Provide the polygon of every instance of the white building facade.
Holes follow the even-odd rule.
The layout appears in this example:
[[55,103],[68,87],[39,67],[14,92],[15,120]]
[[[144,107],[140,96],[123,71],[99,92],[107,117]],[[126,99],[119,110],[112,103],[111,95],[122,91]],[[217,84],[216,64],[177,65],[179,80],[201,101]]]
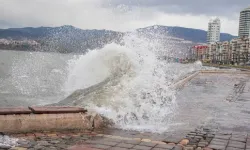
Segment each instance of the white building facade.
[[249,7],[247,8],[246,8],[240,12],[239,28],[239,31],[238,36],[241,37],[250,37],[249,32],[250,34],[250,7]]
[[214,18],[216,19],[211,19],[208,24],[207,38],[207,42],[209,43],[213,43],[221,41],[220,40],[220,30],[221,26],[220,19],[218,18]]

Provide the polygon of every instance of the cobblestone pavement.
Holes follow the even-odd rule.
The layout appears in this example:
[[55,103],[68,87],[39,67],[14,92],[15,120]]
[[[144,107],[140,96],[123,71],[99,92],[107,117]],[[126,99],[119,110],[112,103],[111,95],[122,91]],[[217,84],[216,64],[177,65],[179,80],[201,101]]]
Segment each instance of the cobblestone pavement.
[[[127,149],[134,150],[203,150],[250,150],[250,135],[243,133],[221,132],[204,128],[202,129],[197,129],[188,133],[184,136],[180,136],[175,138],[166,138],[162,135],[158,134],[158,138],[156,134],[146,133],[142,133],[130,131],[125,131],[119,130],[119,134],[124,133],[124,136],[119,136],[115,134],[102,134],[106,132],[100,131],[81,131],[46,133],[37,133],[19,134],[11,135],[11,137],[19,138],[18,145],[15,147],[0,146],[0,150],[4,149],[15,150],[129,150]],[[143,139],[143,136],[148,137]]]

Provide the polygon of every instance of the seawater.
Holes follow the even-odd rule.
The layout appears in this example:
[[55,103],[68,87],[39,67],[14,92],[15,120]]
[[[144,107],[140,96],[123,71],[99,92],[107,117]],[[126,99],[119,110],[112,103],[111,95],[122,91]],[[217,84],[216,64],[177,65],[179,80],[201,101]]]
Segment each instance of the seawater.
[[[89,51],[86,55],[72,54],[65,54],[34,52],[0,51],[1,63],[0,93],[1,97],[1,106],[32,105],[42,105],[59,102],[77,90],[94,86],[104,81],[98,88],[78,97],[73,97],[72,102],[65,104],[66,105],[82,106],[88,109],[96,111],[109,118],[115,122],[115,127],[123,129],[144,131],[161,132],[168,130],[168,126],[173,118],[177,107],[176,100],[176,91],[168,87],[180,78],[194,71],[201,69],[202,65],[198,63],[190,64],[182,64],[169,62],[158,59],[159,51],[164,51],[167,55],[168,49],[162,49],[164,44],[157,41],[142,37],[135,34],[129,34],[123,38],[123,45],[112,43],[108,44],[104,48]],[[172,56],[170,52],[169,56]]]

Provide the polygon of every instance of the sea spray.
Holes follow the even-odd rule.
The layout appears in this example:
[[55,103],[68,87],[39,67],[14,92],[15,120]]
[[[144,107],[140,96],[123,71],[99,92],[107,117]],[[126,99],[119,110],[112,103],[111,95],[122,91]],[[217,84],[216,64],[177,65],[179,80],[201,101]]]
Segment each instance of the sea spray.
[[[174,115],[175,107],[177,107],[175,101],[175,91],[169,88],[169,85],[176,79],[182,75],[195,70],[191,65],[186,65],[187,69],[180,64],[172,64],[162,60],[158,59],[157,52],[164,51],[160,42],[141,37],[136,34],[129,34],[123,38],[123,46],[112,43],[99,50],[94,50],[76,59],[70,61],[68,78],[65,84],[65,90],[68,95],[76,90],[83,89],[84,94],[76,97],[72,98],[72,102],[66,105],[76,105],[85,107],[96,111],[113,120],[118,128],[148,131],[161,132],[168,129],[168,125]],[[92,91],[88,90],[87,95],[84,89],[92,86]]]

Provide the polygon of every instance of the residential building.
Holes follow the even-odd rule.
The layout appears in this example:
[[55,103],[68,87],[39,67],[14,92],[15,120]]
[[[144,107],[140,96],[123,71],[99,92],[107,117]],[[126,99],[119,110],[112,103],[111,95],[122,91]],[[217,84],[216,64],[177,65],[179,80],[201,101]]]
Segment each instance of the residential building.
[[208,24],[207,38],[207,42],[210,43],[214,43],[220,41],[220,29],[221,25],[220,20],[219,18],[214,18],[216,19],[211,19]]
[[249,7],[247,8],[246,8],[240,12],[239,28],[239,34],[238,32],[239,37],[250,37],[249,33],[250,35],[250,7]]
[[232,41],[217,42],[205,45],[197,45],[192,47],[192,53],[194,56],[195,60],[200,60],[204,62],[216,63],[223,64],[230,64],[243,65],[250,61],[250,38],[246,37],[240,37],[242,38],[237,38],[230,40]]

